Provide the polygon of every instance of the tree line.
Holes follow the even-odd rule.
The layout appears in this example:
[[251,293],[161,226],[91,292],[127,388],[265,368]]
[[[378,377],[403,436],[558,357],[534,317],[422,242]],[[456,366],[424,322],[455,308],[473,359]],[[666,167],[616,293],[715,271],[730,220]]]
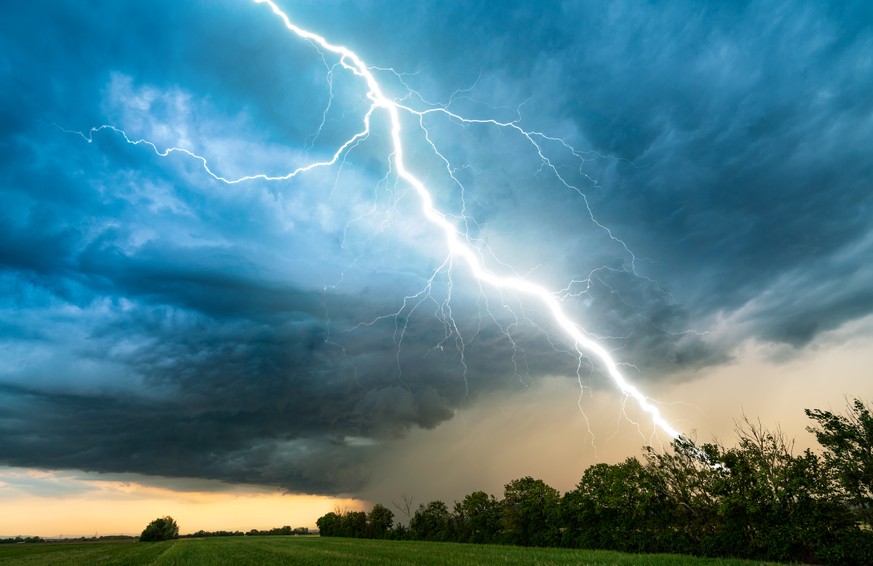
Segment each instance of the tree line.
[[281,536],[304,535],[310,535],[309,529],[304,527],[293,528],[287,525],[282,527],[277,527],[265,530],[251,529],[245,532],[237,530],[235,531],[224,531],[226,530],[211,531],[199,530],[193,533],[185,535],[181,535],[180,538],[197,538],[214,537],[243,536]]
[[305,527],[294,528],[287,526],[277,527],[265,530],[252,529],[246,532],[221,530],[213,531],[200,530],[187,535],[179,535],[179,526],[171,516],[166,516],[155,519],[146,526],[139,538],[139,542],[155,542],[180,538],[194,538],[240,536],[277,536],[310,535],[310,530]]
[[0,538],[0,544],[25,544],[42,543],[47,541],[41,537],[37,536],[28,536],[24,537],[20,536],[5,538]]
[[58,541],[71,542],[88,542],[109,541],[132,540],[138,538],[131,535],[103,535],[88,537],[83,536],[77,537],[70,537],[53,539],[53,538],[46,539],[39,536],[18,536],[10,538],[0,538],[0,544],[28,544],[52,542]]
[[618,464],[596,464],[586,469],[575,488],[563,494],[542,481],[529,476],[506,483],[502,500],[478,490],[450,506],[439,500],[421,504],[413,514],[407,504],[408,525],[394,522],[394,512],[378,503],[369,511],[335,511],[317,520],[321,536],[402,539],[606,549],[638,553],[665,552],[704,556],[834,564],[873,564],[873,416],[869,407],[859,399],[850,401],[844,414],[815,409],[804,412],[815,424],[809,427],[823,450],[806,450],[797,455],[781,430],[771,431],[745,418],[736,428],[737,444],[729,448],[720,443],[697,444],[681,437],[665,452],[646,447],[641,458],[631,457]]

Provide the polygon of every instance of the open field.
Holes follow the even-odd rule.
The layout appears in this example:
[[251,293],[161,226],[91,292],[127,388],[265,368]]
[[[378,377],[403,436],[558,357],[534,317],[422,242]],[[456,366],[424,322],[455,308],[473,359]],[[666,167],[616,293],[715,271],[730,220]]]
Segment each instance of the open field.
[[533,548],[411,541],[383,541],[334,538],[277,536],[273,537],[220,537],[204,539],[185,539],[156,543],[115,542],[75,543],[52,543],[32,545],[12,545],[0,547],[0,563],[7,565],[170,565],[263,565],[310,564],[347,566],[351,564],[442,565],[516,564],[521,565],[687,565],[738,565],[763,563],[738,560],[702,559],[677,555],[636,555],[605,551]]

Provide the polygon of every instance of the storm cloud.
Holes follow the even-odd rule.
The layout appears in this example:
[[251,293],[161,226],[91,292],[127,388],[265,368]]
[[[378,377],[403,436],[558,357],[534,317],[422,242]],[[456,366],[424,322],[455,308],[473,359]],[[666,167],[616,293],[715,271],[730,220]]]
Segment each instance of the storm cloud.
[[[557,376],[609,388],[597,365],[578,358],[533,303],[479,286],[462,264],[449,261],[440,233],[421,218],[415,195],[397,179],[388,158],[385,120],[374,116],[373,133],[336,165],[278,183],[256,181],[227,185],[208,176],[199,162],[178,153],[163,157],[106,129],[89,136],[89,128],[110,124],[163,147],[182,146],[206,157],[211,168],[230,178],[260,172],[277,176],[312,160],[328,159],[338,145],[359,131],[367,104],[357,82],[331,58],[289,34],[265,7],[246,2],[191,3],[33,2],[6,8],[0,22],[0,226],[0,463],[15,466],[211,479],[275,486],[306,493],[359,494],[379,457],[411,429],[436,427],[462,408]],[[490,268],[525,275],[556,291],[570,313],[624,361],[642,388],[725,363],[746,340],[786,344],[798,352],[825,332],[873,313],[873,99],[873,11],[866,3],[758,2],[717,5],[672,1],[546,4],[518,2],[471,6],[461,2],[286,3],[291,19],[353,49],[375,67],[388,92],[420,110],[440,103],[463,117],[511,122],[542,135],[529,138],[493,124],[467,124],[438,113],[405,118],[406,131],[422,135],[410,141],[408,161],[434,189],[437,205],[468,230]],[[448,161],[433,156],[429,139]]]

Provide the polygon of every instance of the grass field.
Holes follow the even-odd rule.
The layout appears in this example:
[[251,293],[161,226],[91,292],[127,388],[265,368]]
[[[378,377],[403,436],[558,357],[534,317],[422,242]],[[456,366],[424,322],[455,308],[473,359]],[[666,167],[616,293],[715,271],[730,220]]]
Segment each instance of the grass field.
[[75,565],[252,565],[308,564],[349,566],[358,564],[389,565],[481,565],[485,564],[524,565],[695,565],[745,565],[762,563],[737,560],[703,559],[677,555],[636,555],[605,551],[530,548],[489,545],[482,546],[451,543],[433,543],[413,541],[381,541],[337,538],[273,536],[267,537],[221,537],[202,539],[185,539],[156,543],[120,542],[67,543],[50,543],[31,545],[3,545],[0,549],[0,565]]

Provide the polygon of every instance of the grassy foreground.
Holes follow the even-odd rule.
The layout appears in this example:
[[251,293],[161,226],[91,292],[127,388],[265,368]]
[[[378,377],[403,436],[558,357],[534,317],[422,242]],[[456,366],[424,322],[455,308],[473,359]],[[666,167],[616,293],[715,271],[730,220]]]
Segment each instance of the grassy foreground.
[[744,565],[761,563],[738,560],[702,559],[678,555],[637,555],[606,551],[529,548],[507,546],[407,541],[390,541],[313,537],[270,536],[266,537],[219,537],[203,539],[185,539],[156,543],[121,542],[65,543],[49,543],[33,545],[3,545],[0,549],[0,564],[59,565],[69,566],[84,565],[269,565],[308,564],[348,566],[353,564],[442,565],[516,564],[521,565],[697,565]]

